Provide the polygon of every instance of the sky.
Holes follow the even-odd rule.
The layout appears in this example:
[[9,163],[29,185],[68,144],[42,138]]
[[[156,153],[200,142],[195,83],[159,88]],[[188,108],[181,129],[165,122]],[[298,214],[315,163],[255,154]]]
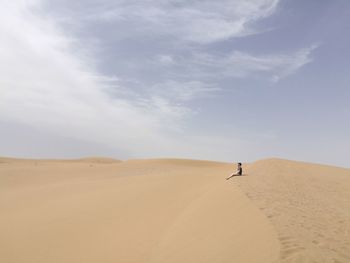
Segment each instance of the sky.
[[119,159],[163,157],[201,159],[235,162],[247,162],[274,157],[350,167],[350,73],[350,2],[346,0],[201,0],[16,0],[12,1],[0,0],[0,156],[35,158],[75,158],[87,156],[107,156]]

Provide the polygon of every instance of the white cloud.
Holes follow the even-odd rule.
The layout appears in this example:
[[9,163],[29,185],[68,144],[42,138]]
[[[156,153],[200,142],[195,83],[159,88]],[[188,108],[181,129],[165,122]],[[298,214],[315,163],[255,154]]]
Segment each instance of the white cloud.
[[220,88],[216,87],[211,84],[204,83],[200,81],[193,81],[181,82],[172,80],[168,80],[168,81],[154,85],[150,91],[151,93],[176,101],[185,102],[200,98],[211,96],[215,92],[220,91]]
[[91,58],[83,56],[71,48],[71,39],[61,32],[50,20],[35,15],[30,11],[40,2],[34,1],[25,1],[14,3],[9,2],[4,3],[0,12],[0,35],[1,39],[0,56],[1,63],[0,68],[1,75],[0,84],[1,95],[0,100],[0,120],[22,123],[39,128],[44,131],[109,145],[129,150],[146,149],[158,143],[165,145],[171,143],[172,139],[167,136],[167,131],[178,130],[181,125],[179,118],[180,106],[174,106],[167,102],[157,99],[150,99],[146,105],[140,100],[132,100],[119,97],[113,98],[104,93],[112,84],[115,89],[119,79],[102,77],[94,68]]

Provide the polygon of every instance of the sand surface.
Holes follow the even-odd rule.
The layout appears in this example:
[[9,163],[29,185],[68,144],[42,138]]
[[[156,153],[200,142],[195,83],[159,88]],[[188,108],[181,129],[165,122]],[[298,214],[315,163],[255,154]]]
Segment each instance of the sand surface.
[[23,160],[0,157],[0,262],[15,263],[126,262],[182,262],[194,263],[201,262],[267,262],[350,262],[350,169],[346,169],[274,159],[265,160],[243,165],[245,176],[224,180],[235,168],[231,164],[205,161],[169,159],[137,160],[121,161],[98,157],[75,160]]

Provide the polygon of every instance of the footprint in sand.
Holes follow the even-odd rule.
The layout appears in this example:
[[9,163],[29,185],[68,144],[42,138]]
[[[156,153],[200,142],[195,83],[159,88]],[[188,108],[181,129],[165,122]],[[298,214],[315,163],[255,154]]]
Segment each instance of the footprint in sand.
[[281,259],[283,259],[283,260],[296,257],[301,251],[305,250],[305,248],[298,245],[297,246],[297,242],[293,237],[287,236],[283,236],[285,237],[280,237],[279,239],[282,246],[281,251]]
[[294,256],[300,252],[304,250],[305,250],[305,248],[297,246],[298,245],[295,245],[289,248],[285,249],[282,248],[281,255],[282,259],[288,258]]

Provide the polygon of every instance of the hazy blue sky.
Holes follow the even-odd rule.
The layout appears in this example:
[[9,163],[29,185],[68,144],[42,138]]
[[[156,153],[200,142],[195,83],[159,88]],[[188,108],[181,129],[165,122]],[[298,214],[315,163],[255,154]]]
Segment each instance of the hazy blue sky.
[[201,0],[28,0],[0,1],[0,155],[4,156],[62,158],[103,155],[122,159],[133,158],[174,157],[233,161],[252,161],[263,158],[276,157],[332,164],[350,167],[350,0]]

